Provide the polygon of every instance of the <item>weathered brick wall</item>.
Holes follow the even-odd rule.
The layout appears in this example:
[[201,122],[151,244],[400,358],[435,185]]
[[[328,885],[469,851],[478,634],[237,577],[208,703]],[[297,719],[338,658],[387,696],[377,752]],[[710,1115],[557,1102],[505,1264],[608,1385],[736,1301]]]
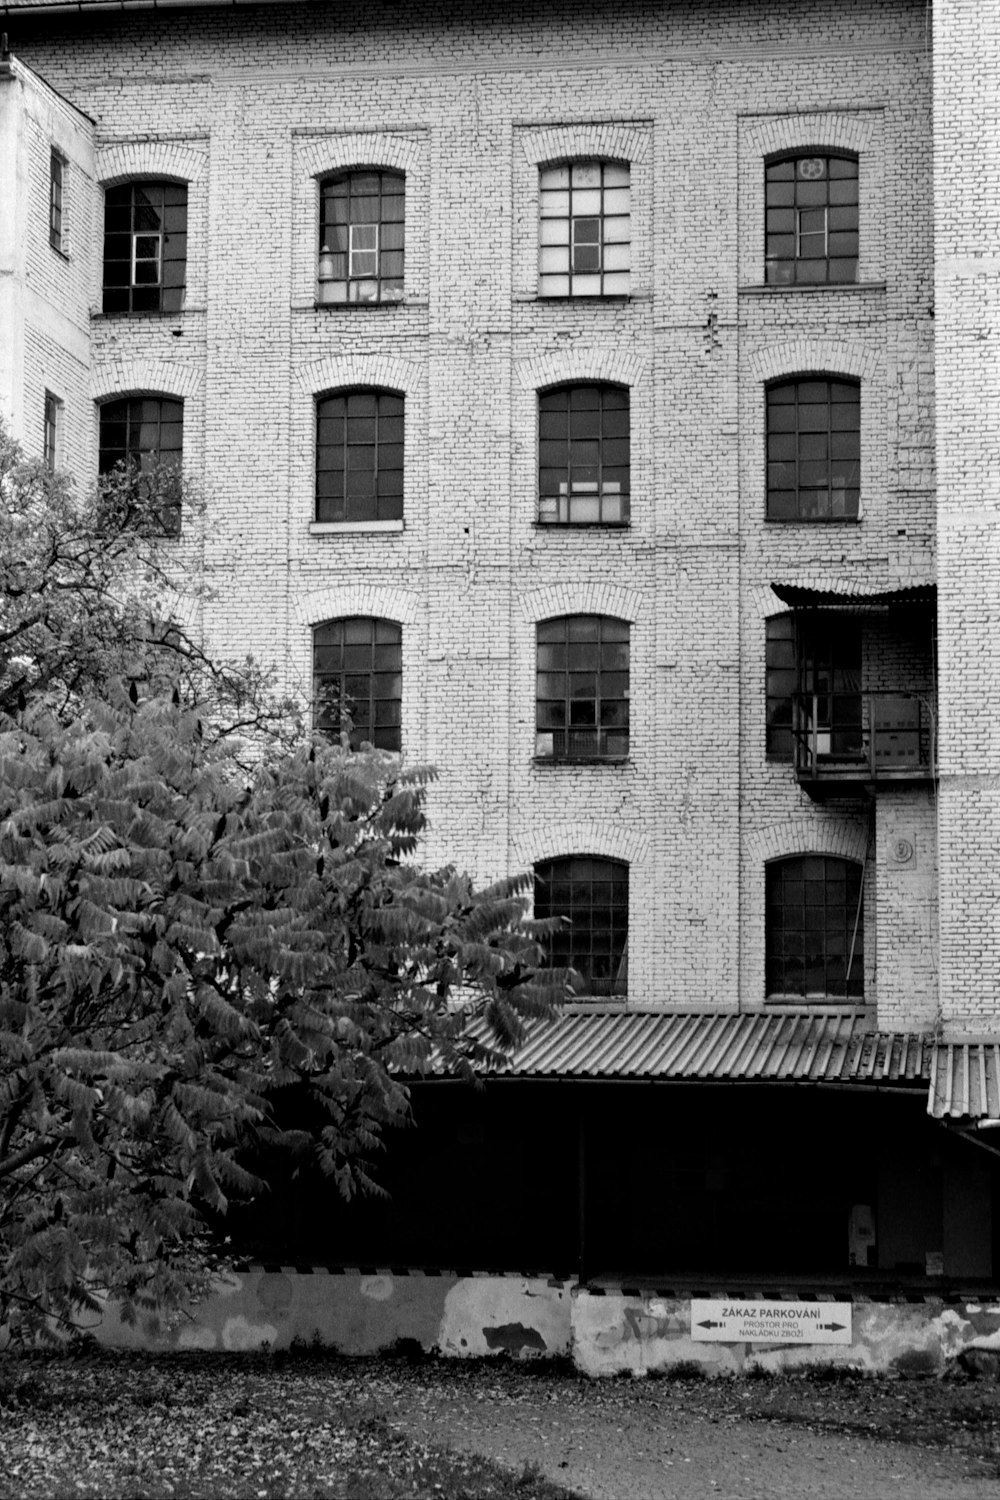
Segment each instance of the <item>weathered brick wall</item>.
[[[57,460],[69,472],[85,475],[90,459],[92,413],[87,396],[87,376],[90,363],[90,290],[97,245],[96,224],[97,196],[92,123],[29,69],[13,61],[0,79],[0,159],[0,324],[3,352],[0,356],[0,414],[30,457],[42,456],[46,390],[62,402],[57,429]],[[49,244],[50,157],[54,148],[63,157],[62,251]]]
[[[311,625],[334,615],[373,611],[403,623],[405,754],[439,765],[429,857],[456,860],[484,879],[552,855],[595,852],[631,862],[630,1000],[643,1005],[736,1007],[763,1004],[763,862],[778,853],[824,850],[864,856],[869,813],[862,801],[816,806],[799,790],[789,767],[764,763],[764,618],[779,607],[767,584],[868,579],[877,587],[929,574],[931,541],[931,96],[922,0],[835,3],[754,5],[693,2],[687,5],[393,6],[378,15],[353,6],[138,15],[15,28],[18,52],[98,120],[102,180],[175,168],[190,181],[189,300],[178,318],[96,319],[93,399],[117,388],[184,394],[186,461],[204,478],[210,511],[179,547],[218,591],[205,622],[219,645],[276,661],[289,687],[308,686]],[[764,381],[819,368],[862,380],[863,516],[857,524],[768,527],[764,519]],[[565,767],[533,761],[535,624],[555,613],[608,611],[631,622],[632,750],[627,764]],[[632,493],[629,531],[561,530],[536,526],[538,390],[575,377],[622,381],[631,391]],[[862,285],[800,292],[763,289],[762,163],[767,152],[800,147],[858,149],[862,162]],[[597,152],[631,162],[633,291],[628,301],[537,301],[537,169],[552,160]],[[353,383],[385,383],[407,395],[405,528],[312,530],[313,398]],[[402,306],[314,308],[317,176],[350,164],[396,167],[407,172],[407,296]],[[925,1017],[933,962],[924,923],[897,923],[901,903],[872,872],[866,880],[867,992],[889,1015]],[[897,943],[918,947],[898,985],[887,957]]]
[[1000,725],[996,697],[1000,595],[1000,158],[996,146],[1000,133],[1000,15],[995,7],[939,0],[934,9],[935,215],[935,316],[938,431],[938,499],[940,618],[941,796],[940,834],[941,1004],[948,1031],[1000,1029],[1000,1007],[997,1002],[997,957],[1000,947]]

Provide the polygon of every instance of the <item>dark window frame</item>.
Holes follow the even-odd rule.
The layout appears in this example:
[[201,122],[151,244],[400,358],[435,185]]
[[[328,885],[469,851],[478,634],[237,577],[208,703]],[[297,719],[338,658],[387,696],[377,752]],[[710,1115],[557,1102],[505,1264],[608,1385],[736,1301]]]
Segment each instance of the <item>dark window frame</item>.
[[768,861],[765,867],[765,990],[768,1001],[863,1003],[865,987],[864,964],[864,863],[826,854],[808,853],[788,856]]
[[66,254],[63,232],[63,215],[65,184],[65,170],[68,160],[53,146],[50,150],[49,210],[49,242],[52,249],[65,258]]
[[314,720],[317,731],[337,738],[342,734],[342,709],[349,721],[348,742],[353,751],[370,742],[378,749],[400,753],[402,741],[402,626],[399,622],[375,616],[346,616],[327,620],[313,627],[312,642]]
[[558,385],[538,392],[538,525],[558,527],[599,526],[625,527],[630,523],[631,420],[629,387],[611,382],[585,381]]
[[102,311],[107,315],[136,314],[175,314],[183,310],[186,289],[188,184],[171,179],[141,178],[105,187],[104,252],[102,286]]
[[821,373],[778,379],[765,386],[766,512],[767,520],[780,523],[832,524],[859,520],[861,484],[861,382],[852,377]]
[[[766,688],[766,753],[768,761],[788,763],[795,760],[794,727],[807,736],[818,760],[856,760],[864,755],[862,700],[864,633],[859,617],[831,616],[821,611],[807,611],[797,615],[793,612],[769,617],[766,623],[765,656]],[[800,709],[796,716],[794,697],[799,695]]]
[[579,976],[574,987],[578,996],[623,998],[627,993],[629,866],[626,862],[601,856],[580,854],[539,861],[534,865],[534,915],[538,920],[551,917],[568,918],[557,930],[542,939],[550,968],[574,968]]
[[371,386],[330,391],[315,399],[315,461],[314,522],[321,524],[368,524],[403,520],[405,492],[405,393]]
[[47,388],[44,393],[43,432],[43,464],[50,473],[56,470],[59,460],[59,439],[60,417],[63,401]]
[[626,621],[603,615],[558,616],[536,624],[536,759],[561,762],[625,760],[629,751],[630,655],[630,624]]
[[[632,227],[631,222],[631,163],[613,159],[581,157],[539,168],[539,255],[538,294],[543,298],[628,296],[631,288]],[[624,266],[608,266],[609,250],[616,259],[615,247],[625,245]],[[582,180],[585,173],[598,171],[597,186]],[[622,212],[620,195],[624,193],[626,206]],[[565,255],[565,266],[553,264]]]
[[[370,167],[354,169],[325,176],[319,182],[318,300],[324,305],[355,306],[395,304],[403,300],[405,290],[406,174],[395,169]],[[343,218],[338,218],[336,205],[341,201],[346,205]]]
[[773,157],[765,162],[765,282],[770,286],[810,285],[856,285],[859,249],[859,156],[854,152],[829,150],[809,152],[801,150]]
[[[144,393],[112,397],[99,403],[98,469],[100,475],[109,475],[119,468],[131,472],[138,487],[147,482],[143,475],[153,475],[162,499],[159,511],[163,534],[177,536],[181,529],[180,483],[183,458],[184,400],[174,395]],[[149,500],[148,491],[142,499]]]

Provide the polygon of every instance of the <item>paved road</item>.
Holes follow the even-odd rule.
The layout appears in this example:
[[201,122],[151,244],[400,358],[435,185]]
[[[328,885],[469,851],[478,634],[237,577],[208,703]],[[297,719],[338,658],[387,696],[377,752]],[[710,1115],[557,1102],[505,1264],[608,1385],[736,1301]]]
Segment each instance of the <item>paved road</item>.
[[734,1500],[999,1500],[1000,1480],[973,1476],[962,1454],[853,1436],[815,1432],[784,1423],[680,1415],[671,1409],[670,1388],[666,1383],[653,1401],[646,1395],[631,1408],[626,1400],[611,1409],[579,1399],[566,1402],[539,1391],[536,1399],[507,1400],[502,1393],[423,1391],[399,1394],[385,1413],[389,1421],[414,1437],[490,1456],[517,1469],[531,1461],[545,1474],[591,1500],[707,1500],[711,1497],[730,1497]]

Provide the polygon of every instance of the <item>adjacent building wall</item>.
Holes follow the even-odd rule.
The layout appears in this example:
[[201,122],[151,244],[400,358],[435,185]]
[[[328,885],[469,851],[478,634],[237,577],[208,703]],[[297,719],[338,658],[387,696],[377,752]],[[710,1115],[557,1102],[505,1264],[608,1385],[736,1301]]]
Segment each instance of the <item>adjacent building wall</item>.
[[966,0],[937,0],[934,6],[935,268],[939,570],[941,801],[940,808],[941,1008],[946,1034],[1000,1030],[997,960],[1000,947],[1000,725],[996,697],[1000,611],[1000,163],[996,147],[1000,129],[1000,14],[995,6],[971,4]]
[[[46,391],[61,403],[57,424],[57,464],[82,479],[86,477],[91,450],[92,409],[89,398],[90,340],[90,306],[98,248],[93,122],[22,63],[9,59],[0,62],[0,297],[0,417],[31,458],[42,457]],[[63,162],[61,248],[54,249],[48,236],[51,152],[58,152]]]

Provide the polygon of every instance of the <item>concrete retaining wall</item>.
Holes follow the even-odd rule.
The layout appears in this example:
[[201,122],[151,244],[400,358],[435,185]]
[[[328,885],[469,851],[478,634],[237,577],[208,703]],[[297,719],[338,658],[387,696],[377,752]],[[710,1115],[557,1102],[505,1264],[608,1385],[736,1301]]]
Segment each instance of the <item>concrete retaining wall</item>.
[[93,1331],[101,1344],[117,1348],[239,1350],[313,1343],[358,1356],[389,1349],[401,1341],[413,1341],[426,1351],[458,1358],[503,1353],[524,1357],[572,1356],[577,1367],[588,1375],[645,1374],[684,1362],[696,1362],[715,1374],[737,1373],[755,1365],[774,1371],[835,1363],[874,1372],[932,1373],[970,1343],[1000,1335],[1000,1301],[947,1303],[935,1296],[916,1303],[852,1301],[852,1344],[839,1346],[778,1343],[702,1343],[691,1339],[691,1299],[619,1292],[592,1293],[572,1283],[542,1277],[369,1274],[254,1270],[220,1279],[216,1293],[172,1328],[129,1328],[110,1312]]

